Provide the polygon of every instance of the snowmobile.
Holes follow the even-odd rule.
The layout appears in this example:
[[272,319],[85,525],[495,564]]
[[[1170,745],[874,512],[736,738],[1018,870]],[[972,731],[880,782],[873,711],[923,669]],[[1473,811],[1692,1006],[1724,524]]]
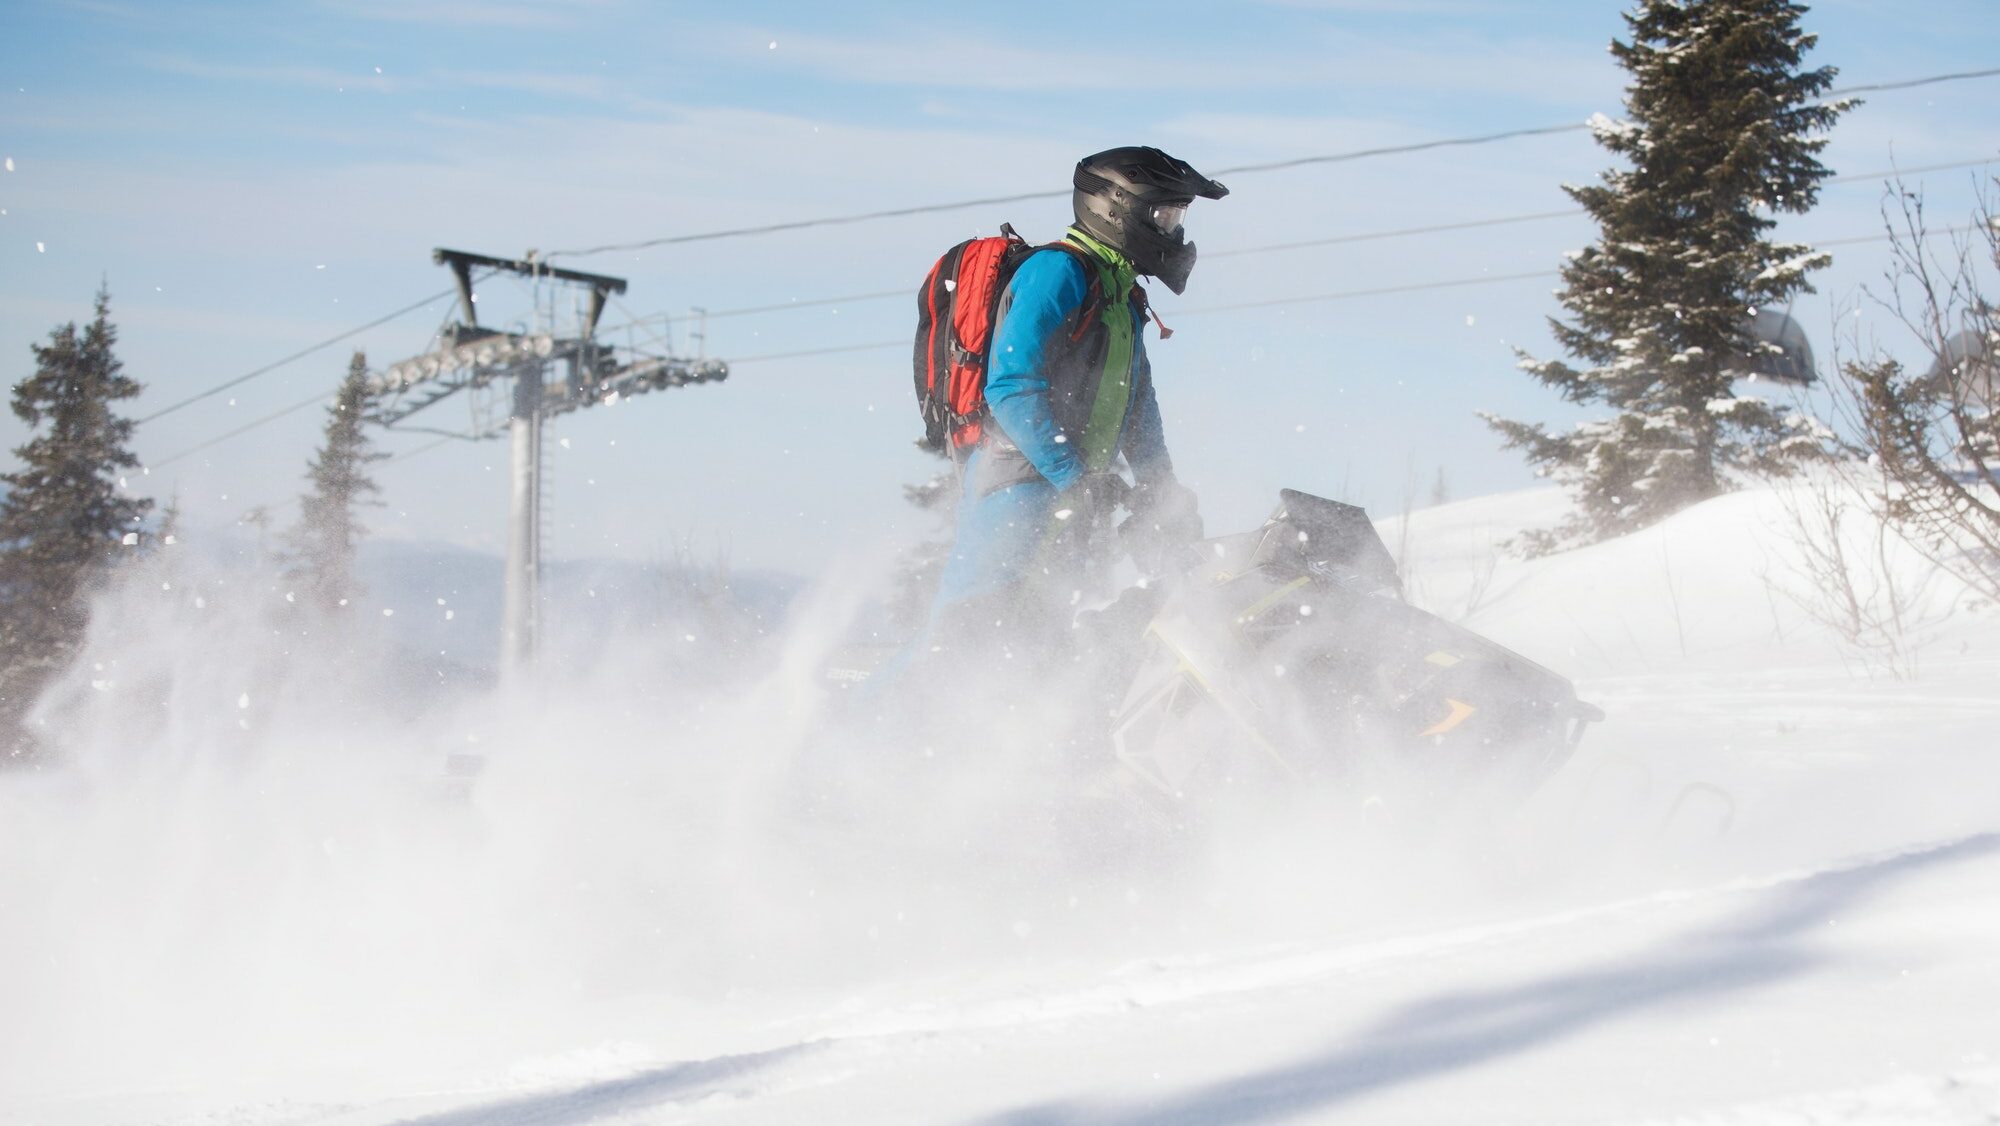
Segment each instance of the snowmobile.
[[[1097,695],[1109,706],[1109,728],[1081,735],[1077,742],[1106,749],[1130,786],[1178,819],[1225,789],[1263,783],[1286,788],[1325,787],[1358,797],[1378,792],[1385,775],[1422,779],[1429,788],[1497,787],[1523,796],[1565,763],[1601,710],[1577,697],[1570,680],[1472,632],[1405,603],[1395,562],[1362,508],[1286,489],[1274,514],[1255,530],[1181,545],[1158,556],[1168,563],[1103,608],[1078,615],[1077,633],[1096,660]],[[872,675],[865,656],[851,649],[826,670],[829,681],[854,688]]]
[[1346,784],[1357,794],[1387,773],[1424,780],[1430,788],[1485,786],[1523,795],[1567,762],[1588,724],[1603,720],[1603,711],[1577,697],[1570,680],[1516,653],[1404,602],[1396,564],[1362,508],[1286,489],[1274,514],[1254,531],[1201,541],[1184,554],[1184,568],[1167,584],[1142,633],[1140,655],[1108,733],[1116,761],[1160,797],[1179,804],[1254,773],[1287,785]]

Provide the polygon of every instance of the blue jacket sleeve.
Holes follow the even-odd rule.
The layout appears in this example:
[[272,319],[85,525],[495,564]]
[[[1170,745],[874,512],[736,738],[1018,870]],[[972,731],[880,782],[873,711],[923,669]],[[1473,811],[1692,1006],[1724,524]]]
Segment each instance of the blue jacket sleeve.
[[1175,474],[1167,451],[1161,417],[1155,394],[1149,360],[1141,350],[1137,392],[1129,412],[1122,441],[1123,452],[1133,471],[1136,483],[1150,484],[1171,480]]
[[1088,286],[1082,265],[1062,250],[1043,250],[1029,256],[1016,271],[1002,298],[1001,315],[990,349],[985,391],[994,420],[1042,476],[1059,488],[1066,488],[1085,473],[1083,460],[1064,438],[1055,418],[1046,364],[1051,347],[1067,318],[1085,302]]

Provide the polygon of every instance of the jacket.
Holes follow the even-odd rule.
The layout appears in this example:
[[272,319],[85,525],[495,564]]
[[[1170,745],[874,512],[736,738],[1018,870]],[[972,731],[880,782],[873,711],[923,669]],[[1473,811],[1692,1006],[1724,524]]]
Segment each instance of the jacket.
[[[1086,267],[1076,254],[1060,249],[1042,249],[1025,259],[1004,290],[989,354],[985,392],[992,419],[966,487],[970,497],[983,497],[999,489],[1041,478],[1062,490],[1090,472],[1108,470],[1121,453],[1141,485],[1173,477],[1141,330],[1147,318],[1131,265],[1121,254],[1072,228],[1067,240],[1083,247],[1105,270],[1112,283],[1090,327],[1079,337],[1076,331],[1090,288]],[[1114,371],[1103,371],[1107,352],[1128,349],[1129,359]],[[1089,449],[1096,413],[1112,440]],[[1130,317],[1129,344],[1120,340],[1111,317]]]

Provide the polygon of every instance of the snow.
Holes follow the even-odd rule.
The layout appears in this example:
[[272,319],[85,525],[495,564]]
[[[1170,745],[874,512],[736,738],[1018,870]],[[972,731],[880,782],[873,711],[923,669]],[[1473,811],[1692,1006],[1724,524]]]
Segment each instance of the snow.
[[1829,254],[1807,248],[1783,248],[1795,250],[1792,256],[1767,266],[1754,277],[1754,282],[1766,282],[1790,279],[1816,269],[1824,268],[1832,260]]
[[[795,614],[794,637],[753,691],[678,689],[682,631],[610,649],[547,692],[486,692],[428,714],[356,714],[328,704],[328,681],[275,682],[248,639],[258,619],[232,599],[195,622],[127,608],[129,627],[193,630],[147,665],[118,667],[120,683],[172,685],[168,729],[136,735],[89,710],[57,719],[90,754],[73,774],[0,776],[0,1100],[0,1120],[55,1126],[180,1124],[964,1122],[990,1124],[1342,1121],[1711,1126],[1978,1122],[2000,1115],[2000,758],[2000,621],[1893,549],[1878,579],[1911,587],[1918,663],[1893,670],[1816,622],[1789,520],[1809,483],[1726,495],[1636,535],[1539,560],[1516,559],[1498,545],[1563,513],[1553,489],[1457,501],[1379,522],[1413,600],[1563,672],[1608,713],[1567,768],[1525,805],[1463,810],[1440,826],[1390,807],[1338,824],[1258,810],[1188,857],[1124,867],[1086,850],[1027,856],[989,810],[947,787],[928,808],[831,838],[761,817],[808,725],[813,634],[839,618],[839,574]],[[415,799],[407,751],[467,750],[469,733],[489,758],[469,804]],[[1023,761],[956,762],[947,747],[923,768],[1005,785]],[[264,729],[247,736],[232,721],[254,690]]]
[[1763,407],[1768,405],[1767,401],[1753,396],[1729,396],[1709,400],[1704,406],[1709,415],[1728,416],[1748,407]]
[[1598,111],[1588,118],[1586,123],[1595,137],[1602,141],[1620,141],[1629,143],[1643,135],[1643,129],[1635,123],[1613,119]]

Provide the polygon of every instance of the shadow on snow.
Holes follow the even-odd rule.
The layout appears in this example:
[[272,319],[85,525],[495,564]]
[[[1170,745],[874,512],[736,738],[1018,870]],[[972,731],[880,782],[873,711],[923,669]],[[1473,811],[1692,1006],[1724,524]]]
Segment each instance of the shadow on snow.
[[817,1041],[761,1052],[674,1063],[626,1077],[559,1091],[517,1097],[399,1121],[396,1126],[567,1126],[631,1111],[722,1094],[731,1082],[822,1048]]
[[1818,966],[1826,957],[1810,948],[1807,938],[1828,919],[1901,879],[1949,864],[1967,862],[2000,853],[2000,835],[1991,833],[1808,878],[1736,922],[1667,940],[1650,955],[1595,969],[1559,974],[1516,986],[1466,991],[1407,1004],[1321,1054],[1163,1097],[1132,1103],[1072,1101],[1029,1106],[981,1120],[987,1126],[1051,1126],[1087,1122],[1097,1126],[1160,1126],[1171,1123],[1253,1123],[1288,1117],[1361,1099],[1379,1091],[1503,1058],[1659,1003],[1679,1003],[1775,985]]

